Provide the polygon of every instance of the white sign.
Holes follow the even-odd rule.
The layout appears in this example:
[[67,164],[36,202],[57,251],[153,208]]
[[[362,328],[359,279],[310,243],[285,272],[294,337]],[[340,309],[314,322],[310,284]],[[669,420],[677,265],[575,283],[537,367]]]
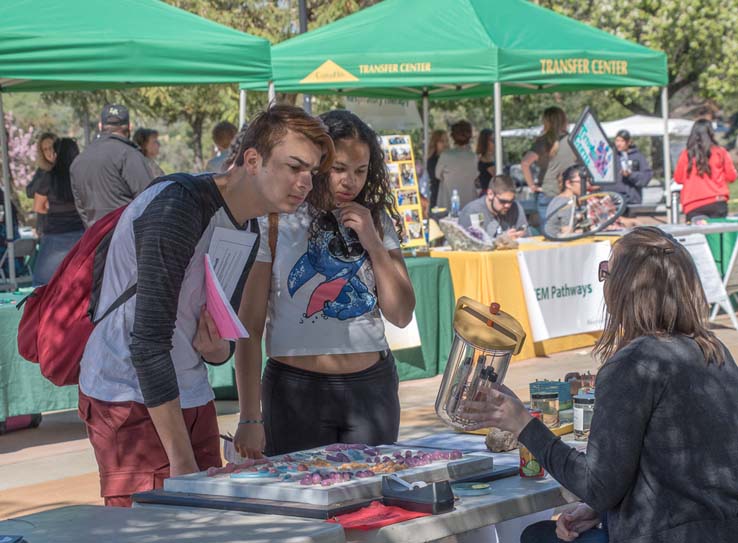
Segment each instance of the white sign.
[[693,234],[676,238],[678,242],[686,248],[694,260],[705,294],[708,303],[711,304],[720,302],[727,297],[720,275],[704,234]]
[[600,262],[609,258],[611,248],[610,243],[605,241],[590,244],[533,251],[519,251],[517,257],[534,341],[541,341],[556,337],[602,330],[604,325],[604,305],[602,284],[598,280],[598,267]]
[[[711,320],[715,318],[718,308],[723,308],[729,316],[734,327],[738,330],[738,321],[726,290],[726,285],[731,283],[732,267],[729,267],[724,283],[720,275],[704,234],[691,234],[689,235],[675,238],[688,250],[694,261],[705,293],[707,303],[716,305],[711,316]],[[731,266],[735,264],[731,258]]]
[[422,128],[423,124],[415,101],[393,100],[383,99],[379,100],[345,96],[344,100],[346,109],[352,112],[372,126],[375,131],[407,131]]

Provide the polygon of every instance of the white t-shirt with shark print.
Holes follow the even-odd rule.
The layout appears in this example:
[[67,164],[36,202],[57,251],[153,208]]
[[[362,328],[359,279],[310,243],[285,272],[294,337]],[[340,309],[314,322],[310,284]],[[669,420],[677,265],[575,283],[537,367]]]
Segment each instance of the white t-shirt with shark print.
[[[311,213],[308,204],[304,204],[293,214],[280,214],[275,260],[273,264],[266,331],[266,352],[269,357],[355,353],[381,351],[388,349],[383,322],[378,305],[374,275],[370,259],[353,231],[342,226],[338,220],[339,213]],[[263,216],[259,221],[261,233],[257,262],[272,262],[272,257],[268,241],[268,218]],[[382,219],[384,247],[388,250],[400,249],[400,243],[391,219],[385,214]]]

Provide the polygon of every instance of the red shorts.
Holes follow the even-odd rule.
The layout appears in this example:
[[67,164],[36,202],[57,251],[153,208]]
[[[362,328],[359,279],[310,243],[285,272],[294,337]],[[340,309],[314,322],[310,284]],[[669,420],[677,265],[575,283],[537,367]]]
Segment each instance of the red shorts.
[[[94,450],[100,474],[101,493],[106,505],[131,507],[131,494],[163,487],[163,480],[169,477],[169,461],[146,407],[136,402],[106,402],[89,397],[79,391],[79,415],[86,425],[88,435]],[[182,410],[186,426],[189,432],[196,460],[200,469],[205,470],[210,466],[222,466],[216,411],[212,400],[206,405]]]

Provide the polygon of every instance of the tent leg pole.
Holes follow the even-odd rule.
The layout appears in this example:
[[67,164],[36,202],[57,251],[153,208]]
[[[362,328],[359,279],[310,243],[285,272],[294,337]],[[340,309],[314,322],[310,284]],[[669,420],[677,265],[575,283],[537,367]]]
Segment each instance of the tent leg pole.
[[247,111],[247,90],[241,89],[239,93],[239,131],[246,121]]
[[11,194],[9,160],[8,139],[8,134],[6,130],[3,103],[3,96],[0,88],[0,119],[2,122],[0,128],[0,144],[2,156],[2,169],[5,215],[8,264],[9,272],[9,281],[11,290],[16,290],[15,260],[13,239],[14,235],[13,222],[13,212],[11,202]]
[[668,89],[665,85],[661,91],[661,106],[664,126],[663,129],[663,153],[664,175],[666,202],[667,209],[669,213],[669,222],[676,225],[679,221],[679,212],[678,203],[676,206],[672,200],[671,185],[672,179],[669,128],[668,124],[669,118],[669,100]]
[[424,89],[422,100],[423,118],[423,157],[424,165],[427,165],[429,148],[429,99],[427,90]]
[[268,88],[268,107],[270,107],[275,104],[276,100],[276,96],[275,89],[273,81],[269,81]]
[[502,174],[504,171],[503,156],[502,139],[501,135],[502,127],[502,106],[501,83],[495,81],[494,86],[494,121],[495,143],[495,170],[496,174]]
[[82,123],[83,121],[84,143],[85,147],[90,144],[91,140],[90,120],[89,111],[86,106],[83,114]]

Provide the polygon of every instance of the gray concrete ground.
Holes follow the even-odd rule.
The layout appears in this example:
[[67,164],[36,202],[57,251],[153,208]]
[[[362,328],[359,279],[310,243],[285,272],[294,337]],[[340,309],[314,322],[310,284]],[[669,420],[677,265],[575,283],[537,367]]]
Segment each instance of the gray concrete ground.
[[[0,520],[67,505],[88,504],[101,504],[94,454],[86,438],[84,427],[74,411],[45,414],[42,426],[33,430],[23,430],[0,437]],[[555,354],[545,358],[535,358],[513,364],[507,374],[506,384],[524,400],[528,399],[528,383],[537,379],[561,379],[569,371],[596,371],[598,364],[592,357],[590,348]],[[445,428],[433,411],[441,376],[435,378],[403,382],[400,386],[402,413],[400,440],[416,438]],[[222,432],[234,432],[237,421],[237,402],[218,402],[219,424]],[[738,332],[726,327],[727,319],[723,316],[717,320],[716,332],[734,354],[738,351]]]

